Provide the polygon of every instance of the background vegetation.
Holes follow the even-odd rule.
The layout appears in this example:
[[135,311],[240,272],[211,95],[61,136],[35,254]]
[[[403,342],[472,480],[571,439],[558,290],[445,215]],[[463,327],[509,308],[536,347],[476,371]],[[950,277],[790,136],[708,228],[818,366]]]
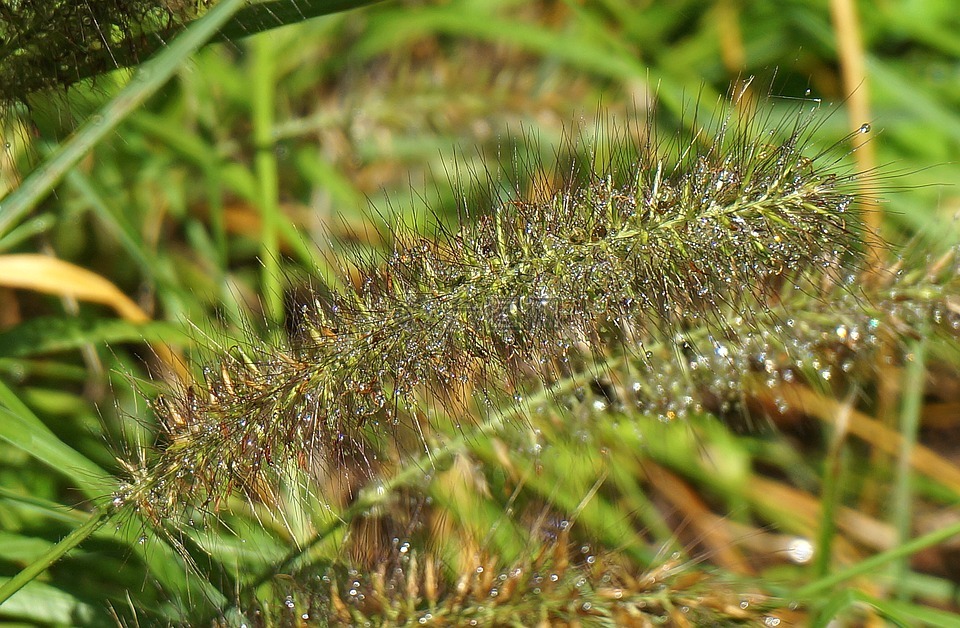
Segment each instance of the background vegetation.
[[[956,458],[960,355],[949,332],[960,326],[954,259],[960,131],[960,18],[951,0],[862,3],[855,23],[863,39],[865,80],[850,82],[839,49],[852,35],[825,2],[454,1],[389,2],[306,21],[285,17],[302,2],[259,3],[256,21],[231,21],[228,6],[189,3],[173,12],[178,20],[139,25],[144,32],[162,32],[161,63],[102,74],[92,61],[79,84],[28,93],[8,93],[0,175],[0,346],[0,574],[5,581],[33,565],[38,573],[0,607],[4,621],[60,625],[222,623],[517,621],[824,624],[829,621],[957,624],[957,503],[960,481]],[[108,504],[140,455],[147,456],[159,430],[151,404],[183,357],[198,370],[222,349],[276,347],[301,301],[330,274],[338,253],[382,251],[398,233],[455,225],[458,194],[474,173],[506,171],[532,196],[572,121],[601,137],[618,123],[638,124],[653,93],[661,100],[661,134],[690,123],[695,102],[710,116],[730,84],[751,75],[762,107],[788,112],[822,98],[826,112],[813,141],[831,147],[868,122],[872,142],[848,161],[874,153],[881,175],[884,247],[873,265],[902,270],[898,284],[873,306],[882,344],[871,367],[844,386],[790,387],[780,380],[742,398],[750,420],[738,412],[695,413],[670,425],[644,412],[603,408],[607,394],[582,386],[574,403],[549,403],[526,419],[494,425],[473,419],[430,436],[439,459],[400,462],[401,480],[362,461],[343,467],[349,477],[296,482],[263,503],[246,495],[187,515],[165,534],[141,514],[105,519]],[[808,337],[780,329],[801,359],[845,337]],[[4,2],[4,62],[17,73],[15,25]],[[93,535],[47,569],[51,549],[70,532]],[[247,37],[271,18],[298,23]],[[229,41],[192,52],[223,28]],[[844,369],[837,352],[811,366]]]

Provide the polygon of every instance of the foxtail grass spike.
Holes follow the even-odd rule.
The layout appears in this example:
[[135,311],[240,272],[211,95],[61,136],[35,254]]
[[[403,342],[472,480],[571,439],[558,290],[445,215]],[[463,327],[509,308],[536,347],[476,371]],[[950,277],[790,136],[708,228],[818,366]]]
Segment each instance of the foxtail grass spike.
[[[300,307],[298,328],[286,347],[249,346],[221,356],[205,369],[202,380],[171,392],[155,405],[164,429],[156,456],[119,497],[165,512],[186,495],[195,503],[214,505],[235,490],[261,495],[293,468],[335,476],[359,465],[373,474],[386,448],[413,442],[426,447],[431,413],[458,421],[472,415],[476,401],[494,405],[546,386],[612,353],[644,358],[648,344],[669,342],[692,326],[707,326],[720,336],[732,327],[728,320],[754,317],[775,302],[781,285],[801,277],[833,278],[844,265],[856,264],[859,222],[847,213],[851,201],[845,176],[825,154],[809,154],[810,133],[817,129],[817,111],[801,111],[778,121],[782,140],[770,118],[730,116],[701,125],[696,119],[691,139],[666,141],[656,135],[651,118],[640,142],[622,143],[603,163],[594,155],[574,157],[552,192],[527,199],[519,186],[494,182],[492,194],[462,196],[463,226],[436,238],[398,234],[388,255],[364,266],[359,280],[343,279],[344,289],[321,291]],[[502,199],[481,207],[470,199]],[[577,142],[570,142],[571,153],[584,150]]]

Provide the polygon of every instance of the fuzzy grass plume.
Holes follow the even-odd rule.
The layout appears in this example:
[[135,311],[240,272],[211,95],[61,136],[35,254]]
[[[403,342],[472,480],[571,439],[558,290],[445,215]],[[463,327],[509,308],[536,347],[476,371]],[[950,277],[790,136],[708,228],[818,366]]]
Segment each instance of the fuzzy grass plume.
[[[217,4],[217,0],[4,0],[0,5],[0,103],[23,101],[36,92],[59,93],[81,81],[121,68],[139,65]],[[276,27],[370,3],[377,0],[314,0],[291,3],[281,1],[257,0],[242,9],[219,31],[218,40],[234,40]]]
[[664,142],[652,132],[637,144],[619,146],[606,164],[581,156],[562,174],[562,183],[539,199],[525,200],[523,191],[500,185],[490,207],[462,204],[463,228],[434,238],[398,234],[386,258],[364,265],[358,278],[343,277],[339,288],[322,291],[299,309],[297,328],[288,346],[239,348],[205,369],[203,379],[165,398],[157,405],[164,431],[157,455],[122,499],[169,507],[186,495],[202,505],[217,502],[234,490],[267,491],[291,466],[337,472],[345,460],[364,459],[371,470],[390,444],[417,442],[428,449],[429,415],[440,415],[459,423],[472,414],[475,401],[494,406],[546,387],[615,353],[645,359],[648,345],[670,343],[694,324],[725,334],[732,318],[749,319],[771,307],[784,283],[837,275],[839,268],[853,268],[858,240],[848,177],[824,165],[825,156],[805,154],[805,143],[817,117],[802,111],[785,138],[776,137],[764,117],[725,117],[696,128],[692,139]]
[[301,621],[348,625],[404,626],[416,623],[443,626],[468,625],[541,625],[564,626],[591,625],[639,626],[668,625],[779,625],[780,618],[798,615],[778,608],[776,602],[738,582],[726,582],[701,570],[678,552],[661,558],[647,570],[637,571],[614,555],[596,554],[589,545],[573,545],[568,525],[551,538],[532,545],[526,557],[510,562],[483,553],[467,567],[452,573],[437,556],[402,543],[380,557],[381,563],[367,571],[353,568],[329,568],[318,577],[299,572],[290,583],[276,582],[277,590],[284,592],[282,603],[264,603],[245,609],[256,625],[269,626]]
[[[237,40],[267,26],[356,5],[346,0],[0,3],[1,108],[16,100],[2,170],[12,194],[0,201],[1,248],[15,254],[38,247],[86,266],[132,258],[99,270],[159,319],[193,311],[199,334],[218,339],[189,375],[154,400],[159,427],[140,402],[155,386],[117,380],[100,430],[90,409],[100,381],[96,345],[108,373],[141,373],[142,355],[117,343],[174,333],[173,326],[114,325],[105,311],[5,293],[2,318],[28,318],[3,333],[0,437],[34,459],[5,456],[0,563],[0,615],[19,621],[145,625],[481,624],[656,625],[821,625],[833,619],[953,625],[959,470],[954,466],[960,317],[957,250],[941,250],[950,194],[897,195],[883,219],[890,238],[930,228],[930,241],[891,250],[873,246],[853,207],[875,216],[862,193],[870,150],[815,149],[832,130],[813,102],[772,99],[755,112],[745,96],[723,106],[733,114],[680,116],[685,80],[674,74],[676,59],[716,79],[717,46],[729,74],[759,69],[746,51],[775,34],[784,50],[761,46],[789,93],[811,86],[833,100],[841,83],[874,101],[885,139],[874,143],[866,127],[857,136],[912,172],[911,187],[924,188],[919,157],[949,161],[955,132],[934,39],[950,30],[946,14],[906,37],[896,12],[863,13],[875,60],[870,89],[835,53],[857,36],[811,7],[706,2],[712,19],[690,22],[688,13],[573,3],[406,3],[248,43]],[[354,199],[417,176],[440,144],[482,145],[520,117],[552,137],[557,119],[601,93],[610,104],[655,82],[669,111],[620,129],[621,137],[569,141],[560,160],[529,158],[536,138],[522,138],[509,173],[467,172],[455,227],[444,182],[437,188],[437,235],[415,236],[401,218],[378,237],[328,226],[358,248],[388,244],[377,254],[345,253],[284,296],[280,266],[299,282],[317,255],[297,235],[331,207],[350,226]],[[19,172],[116,89],[122,90],[22,181]],[[202,311],[240,329],[260,294],[268,330],[222,331]],[[112,465],[100,433],[123,440],[122,470]],[[73,81],[149,58],[141,67],[71,88]],[[851,129],[874,115],[848,101]],[[193,52],[218,37],[238,43],[194,57]],[[883,47],[890,34],[910,47],[911,59]],[[176,74],[176,85],[140,107]]]
[[21,100],[29,94],[43,90],[59,91],[77,82],[115,69],[140,63],[186,23],[200,15],[210,3],[206,0],[186,1],[116,0],[107,2],[97,0],[84,2],[48,2],[44,1],[4,2],[0,6],[0,61],[0,101]]

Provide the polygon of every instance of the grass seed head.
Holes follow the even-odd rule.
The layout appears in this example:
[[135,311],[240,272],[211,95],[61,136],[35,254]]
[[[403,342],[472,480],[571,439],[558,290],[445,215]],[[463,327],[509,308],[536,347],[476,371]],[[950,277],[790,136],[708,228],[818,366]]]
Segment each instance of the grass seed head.
[[[694,403],[692,395],[677,395],[675,382],[656,383],[657,359],[714,352],[701,341],[737,336],[739,326],[755,326],[777,306],[784,286],[799,282],[817,284],[857,268],[859,223],[852,211],[851,181],[824,152],[811,154],[809,144],[821,112],[801,108],[770,127],[770,117],[729,113],[711,121],[692,120],[690,138],[667,141],[655,135],[655,117],[648,124],[639,142],[619,141],[603,160],[580,140],[567,143],[571,157],[553,189],[532,194],[490,175],[488,191],[462,195],[463,225],[436,238],[402,233],[375,267],[355,260],[364,271],[357,282],[344,278],[341,288],[326,290],[299,308],[296,333],[282,347],[257,345],[215,358],[200,380],[172,391],[155,406],[163,427],[157,454],[143,475],[160,505],[183,501],[214,507],[233,492],[262,497],[297,472],[339,481],[352,490],[398,452],[429,445],[432,415],[460,423],[476,416],[476,402],[502,408],[528,392],[549,387],[595,364],[619,357],[644,366],[629,402],[656,408],[666,398],[680,410]],[[522,164],[518,171],[546,172],[548,165]],[[496,199],[481,207],[472,198]]]

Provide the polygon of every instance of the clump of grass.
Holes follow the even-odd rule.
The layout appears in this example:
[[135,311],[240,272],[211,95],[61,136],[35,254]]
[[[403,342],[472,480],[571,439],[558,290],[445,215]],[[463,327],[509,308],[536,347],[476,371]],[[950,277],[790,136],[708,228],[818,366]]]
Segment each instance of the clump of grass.
[[[620,619],[644,603],[649,620],[762,620],[753,601],[743,613],[720,599],[770,589],[787,599],[812,600],[851,575],[846,569],[795,591],[781,586],[783,571],[755,583],[756,551],[741,560],[730,536],[712,534],[708,525],[767,541],[751,517],[817,541],[817,575],[884,546],[861,533],[854,548],[831,526],[842,492],[844,445],[832,446],[823,488],[822,530],[812,529],[806,501],[791,498],[774,505],[768,475],[790,478],[800,496],[820,490],[806,459],[745,456],[754,436],[737,437],[738,447],[723,448],[730,436],[711,414],[736,422],[746,411],[779,419],[816,412],[794,398],[832,403],[862,422],[853,408],[872,409],[874,387],[897,377],[883,371],[907,365],[914,383],[954,339],[956,278],[953,258],[908,258],[861,284],[861,223],[845,206],[858,200],[854,176],[812,147],[820,123],[804,114],[774,119],[748,115],[714,119],[705,131],[686,119],[687,136],[660,140],[643,128],[629,129],[638,140],[608,157],[583,156],[544,176],[554,165],[519,163],[537,183],[495,182],[460,208],[466,226],[425,238],[394,226],[391,249],[383,256],[344,258],[340,275],[299,302],[283,344],[225,342],[196,369],[204,375],[168,390],[155,405],[163,423],[157,445],[139,450],[126,462],[127,482],[71,542],[117,513],[146,515],[145,540],[160,532],[193,563],[191,582],[217,583],[223,595],[205,590],[218,618],[234,599],[247,617],[295,622],[301,599],[316,602],[311,618],[388,622],[430,614],[492,621],[515,614],[589,623],[582,602]],[[649,552],[685,526],[663,503],[682,509],[683,500],[710,548],[706,560],[752,579],[725,587],[698,565],[660,591],[634,587],[627,605],[590,598],[606,577],[638,580],[664,562]],[[530,521],[510,514],[525,502],[540,500],[565,519],[579,518],[577,542],[612,549],[595,572],[578,563],[561,568],[563,543],[545,542]],[[478,566],[507,573],[518,567],[556,571],[562,586],[585,578],[592,591],[560,586],[539,598],[525,579],[491,605]],[[904,437],[897,502],[900,541],[909,539],[910,467],[922,452]],[[271,119],[257,116],[256,162],[270,161]],[[789,196],[791,181],[802,191],[797,204],[764,204],[764,193]],[[938,541],[928,537],[897,550],[902,574],[908,553]],[[455,11],[404,15],[412,21],[431,16],[449,28]],[[894,605],[851,597],[847,604],[872,604],[894,618]],[[212,615],[191,605],[180,614],[198,623]],[[601,71],[620,79],[629,65],[611,63]],[[726,157],[754,166],[727,174]],[[358,579],[367,606],[351,595],[354,570]],[[684,480],[696,483],[702,504],[684,490]],[[810,604],[835,612],[842,599]],[[253,82],[272,85],[274,74],[265,70]],[[454,470],[470,480],[449,490]],[[915,349],[934,337],[933,357]],[[282,131],[313,128],[306,117]],[[257,200],[279,195],[266,183]],[[788,582],[811,576],[807,571],[787,574]],[[456,584],[463,579],[469,594],[458,598]],[[398,554],[416,526],[420,536]],[[222,228],[210,203],[212,231]],[[807,444],[821,435],[807,426]],[[215,537],[240,536],[236,546]],[[15,222],[7,212],[1,232]],[[929,475],[952,487],[949,476]]]

